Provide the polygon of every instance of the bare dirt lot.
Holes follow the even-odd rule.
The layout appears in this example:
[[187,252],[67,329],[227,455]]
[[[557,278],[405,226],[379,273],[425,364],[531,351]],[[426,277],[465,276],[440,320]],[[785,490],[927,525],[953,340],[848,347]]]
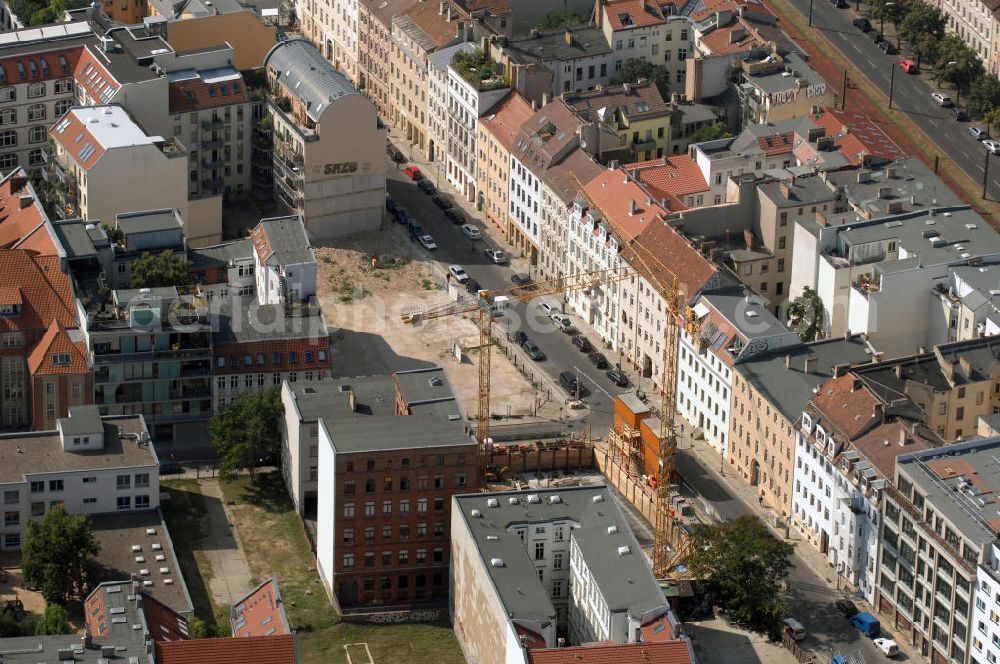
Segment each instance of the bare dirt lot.
[[[436,365],[446,368],[460,402],[468,415],[474,416],[477,409],[478,375],[480,353],[478,331],[471,315],[446,317],[413,325],[401,322],[401,314],[405,311],[428,309],[455,300],[446,290],[444,273],[396,228],[388,227],[381,231],[354,235],[327,243],[316,243],[319,298],[331,333],[333,374],[341,377],[377,374]],[[538,392],[501,353],[491,352],[491,412],[511,415],[520,419],[530,419]],[[559,417],[560,404],[549,402],[537,411],[539,416],[550,419]],[[455,342],[463,349],[463,361],[459,362],[452,352]]]

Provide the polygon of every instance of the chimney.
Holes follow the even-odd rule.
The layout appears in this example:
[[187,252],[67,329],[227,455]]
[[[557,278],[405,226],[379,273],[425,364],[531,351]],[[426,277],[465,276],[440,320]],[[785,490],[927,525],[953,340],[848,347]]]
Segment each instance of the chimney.
[[32,205],[33,201],[33,197],[29,195],[23,195],[19,197],[19,205],[20,209],[24,209]]
[[879,420],[883,423],[885,423],[887,418],[884,404],[880,403],[876,403],[874,407],[873,412],[873,418]]
[[852,382],[851,391],[852,393],[862,388],[863,384],[860,378],[855,377]]
[[542,92],[541,105],[543,108],[549,104],[550,101],[549,92],[547,91]]
[[838,378],[844,376],[848,371],[851,365],[847,364],[841,364],[833,366],[833,377]]
[[572,31],[568,30],[564,30],[564,40],[567,45],[572,46],[574,42],[574,37]]
[[446,2],[442,1],[439,4],[439,15],[444,15],[445,11]]
[[787,182],[782,181],[779,186],[780,191],[785,199],[791,199],[791,190]]
[[815,357],[809,357],[804,360],[804,373],[808,374],[813,372],[819,359]]
[[850,341],[852,334],[851,336],[851,332],[849,329],[845,329],[844,336],[844,341]]
[[898,445],[901,447],[905,446],[908,442],[907,437],[907,432],[905,426],[900,428]]
[[894,373],[897,379],[902,379],[903,375],[903,368],[902,364],[896,364],[894,367]]
[[89,627],[86,627],[82,636],[82,644],[85,649],[90,649],[93,644],[92,635],[90,631]]
[[728,227],[724,229],[724,238],[727,245],[732,243],[732,230]]
[[348,407],[351,412],[356,412],[357,406],[356,394],[353,389],[354,388],[349,388],[348,399]]
[[791,369],[792,359],[792,358],[791,354],[786,354],[785,357],[785,363],[786,369]]
[[753,250],[754,246],[754,236],[753,231],[749,229],[745,229],[743,234],[744,236],[744,241],[746,245],[747,250]]
[[621,85],[623,85],[623,90],[626,95],[630,93],[631,87],[629,83],[625,82]]
[[637,210],[635,200],[630,198],[629,201],[629,210],[628,214],[630,217],[635,215]]

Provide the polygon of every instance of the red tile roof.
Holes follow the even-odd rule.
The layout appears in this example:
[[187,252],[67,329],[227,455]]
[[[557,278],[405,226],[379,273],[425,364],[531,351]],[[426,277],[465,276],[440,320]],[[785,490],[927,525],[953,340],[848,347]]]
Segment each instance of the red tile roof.
[[[851,446],[870,462],[881,474],[885,479],[894,477],[895,460],[899,455],[932,448],[931,444],[918,435],[914,434],[912,426],[905,422],[895,421],[880,426],[867,434],[853,441]],[[904,445],[899,444],[901,439],[906,441]]]
[[659,618],[642,626],[640,629],[641,638],[643,643],[663,642],[668,641],[675,640],[676,636],[671,626],[668,618],[668,614],[665,614]]
[[816,126],[825,128],[827,137],[841,137],[834,141],[837,148],[845,158],[855,165],[861,163],[862,154],[869,154],[892,162],[907,155],[869,116],[859,113],[841,111],[831,107],[827,107],[810,117]]
[[[27,330],[45,330],[54,319],[65,328],[76,328],[77,324],[71,285],[68,275],[61,271],[58,256],[38,256],[19,249],[0,249],[0,284],[16,284],[23,303],[20,315],[0,317],[0,331]],[[8,300],[12,295],[12,291],[8,291]]]
[[528,101],[516,90],[513,90],[490,110],[489,114],[479,119],[479,124],[509,151],[512,149],[521,127],[535,112]]
[[[45,333],[35,345],[27,359],[28,368],[31,375],[83,374],[88,372],[88,367],[85,343],[72,341],[67,332],[54,318]],[[71,361],[67,364],[54,365],[50,358],[55,354],[65,354],[69,356]]]
[[[707,192],[709,187],[696,161],[687,154],[683,154],[649,161],[631,164],[624,167],[637,179],[647,185],[652,195],[658,199],[671,198],[684,205],[682,197],[697,193]],[[681,207],[671,205],[671,209],[675,211]]]
[[111,97],[120,89],[122,84],[117,80],[87,46],[81,49],[74,75],[77,84],[85,89],[90,97],[100,103],[108,103]]
[[464,8],[469,13],[479,10],[483,10],[495,17],[507,16],[511,14],[511,9],[508,0],[459,0],[458,4]]
[[794,132],[785,132],[783,133],[764,136],[758,138],[758,145],[765,154],[769,156],[788,152],[792,151],[795,139]]
[[[49,133],[54,138],[81,168],[88,169],[98,162],[103,155],[105,150],[100,141],[96,139],[74,110],[70,109],[64,117]],[[81,158],[81,154],[88,144],[92,149],[85,159]],[[63,123],[68,123],[64,128]]]
[[39,254],[52,255],[57,253],[56,246],[51,235],[45,227],[43,213],[39,204],[35,199],[23,169],[14,169],[0,183],[0,247],[10,247],[17,246],[31,249]]
[[658,203],[649,201],[649,196],[635,180],[622,169],[604,171],[584,186],[585,191],[621,239],[626,241],[635,238],[647,227],[667,213]]
[[819,386],[819,391],[811,400],[812,405],[821,415],[820,424],[829,431],[831,422],[847,440],[852,440],[869,430],[877,418],[875,410],[880,401],[873,392],[851,373],[847,373],[837,378],[834,378]]
[[256,253],[261,264],[264,264],[274,253],[269,243],[263,224],[258,224],[251,232],[250,236]]
[[277,582],[273,577],[262,583],[234,604],[231,611],[231,623],[234,637],[268,636],[278,634],[289,634],[290,630]]
[[297,660],[293,635],[279,635],[277,636],[237,638],[222,638],[156,642],[156,664],[294,664]]
[[142,609],[150,635],[156,642],[169,641],[179,641],[190,638],[189,626],[185,618],[166,605],[146,593],[142,593]]
[[701,37],[701,46],[709,53],[715,55],[741,53],[748,52],[756,48],[762,48],[767,46],[767,40],[761,37],[755,28],[743,19],[739,19],[728,25],[721,27]]
[[74,46],[61,48],[56,47],[49,51],[5,57],[0,59],[0,71],[3,77],[0,82],[7,85],[23,82],[51,81],[71,77],[78,62],[83,46],[78,44]]
[[673,275],[677,277],[679,290],[683,292],[685,299],[689,298],[706,286],[712,278],[717,275],[718,268],[693,247],[673,227],[662,221],[658,220],[647,226],[639,236],[631,243],[627,243],[620,256],[662,293],[672,285]]
[[226,80],[208,82],[198,73],[194,73],[188,78],[171,80],[168,91],[170,113],[180,113],[221,107],[247,102],[247,95],[242,76],[234,70],[235,76]]
[[645,0],[609,0],[602,4],[602,10],[605,14],[608,22],[614,31],[664,24],[665,19],[657,6],[648,5]]
[[671,641],[660,643],[606,644],[589,646],[535,650],[528,650],[528,664],[691,664],[691,655],[686,641]]
[[467,15],[459,5],[449,2],[445,3],[446,8],[450,5],[452,10],[450,21],[447,14],[439,14],[439,3],[420,2],[405,11],[405,15],[432,41],[440,48],[453,43],[455,39],[457,21],[467,20]]

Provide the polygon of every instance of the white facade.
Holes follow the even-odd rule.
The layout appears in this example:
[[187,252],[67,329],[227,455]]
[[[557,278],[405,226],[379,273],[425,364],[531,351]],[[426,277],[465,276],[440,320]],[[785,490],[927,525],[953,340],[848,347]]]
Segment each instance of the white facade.
[[569,226],[564,222],[567,209],[561,197],[552,190],[544,181],[541,186],[542,209],[539,227],[537,268],[541,279],[545,280],[554,279],[568,273],[567,256]]
[[996,62],[990,60],[990,47],[994,22],[993,17],[992,6],[982,0],[942,0],[938,5],[946,20],[948,31],[958,36],[979,56],[987,70],[995,73]]
[[[564,218],[567,242],[565,257],[566,273],[570,274],[601,270],[616,269],[622,266],[617,239],[596,211],[582,209],[579,201],[565,211]],[[567,309],[581,318],[614,349],[618,347],[617,341],[622,302],[620,298],[622,287],[619,282],[612,282],[587,291],[575,290],[566,293]]]
[[467,201],[474,201],[476,196],[477,172],[477,159],[476,146],[478,131],[478,119],[503,98],[509,92],[509,88],[485,91],[480,91],[466,80],[459,72],[449,65],[448,69],[447,136],[447,179]]
[[509,218],[513,221],[523,235],[528,238],[533,245],[539,246],[540,239],[541,201],[542,197],[540,190],[542,183],[537,175],[512,153],[508,181]]
[[[326,481],[317,484],[317,512],[316,555],[317,571],[329,594],[334,595],[334,577],[336,573],[335,552],[336,545],[335,534],[339,529],[340,522],[336,500],[336,486],[334,481]],[[321,418],[318,423],[318,468],[336,469],[336,452],[329,432]]]
[[732,386],[732,369],[713,352],[705,350],[699,352],[697,343],[685,330],[681,330],[679,337],[677,379],[677,410],[702,433],[706,442],[722,455],[728,448],[729,409]]
[[971,622],[972,630],[969,653],[978,664],[985,662],[993,663],[1000,660],[1000,546],[995,542],[990,544],[983,563],[978,564],[974,590],[975,599]]
[[[796,430],[795,460],[793,500],[793,522],[822,553],[827,551],[833,530],[834,508],[835,469],[823,450],[818,449],[812,440],[825,441],[827,434],[821,425],[811,426],[811,420],[802,421],[802,428]],[[813,434],[805,433],[811,429]]]
[[318,448],[318,421],[304,419],[299,410],[294,393],[294,386],[286,380],[282,383],[281,398],[284,409],[284,416],[279,424],[281,440],[282,472],[286,487],[298,513],[303,516],[306,511],[306,493],[316,493],[318,485],[319,453]]
[[427,110],[428,154],[431,161],[447,164],[447,155],[450,117],[448,113],[449,101],[449,63],[451,58],[457,52],[474,48],[473,44],[463,43],[432,53],[427,59]]

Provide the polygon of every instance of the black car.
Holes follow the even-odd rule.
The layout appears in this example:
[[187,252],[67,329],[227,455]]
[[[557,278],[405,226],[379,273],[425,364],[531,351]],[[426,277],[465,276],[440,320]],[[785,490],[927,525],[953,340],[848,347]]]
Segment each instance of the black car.
[[884,40],[884,36],[881,32],[875,31],[869,33],[870,39],[876,44]]
[[523,345],[528,338],[525,332],[519,330],[513,334],[513,341],[519,345]]
[[572,337],[572,344],[578,348],[582,352],[589,352],[592,350],[592,346],[587,338],[582,335],[576,335]]
[[832,4],[837,8],[840,9],[848,8],[850,6],[846,0],[834,0]]
[[599,369],[604,369],[609,366],[606,357],[600,352],[595,351],[588,354],[588,359]]
[[617,387],[628,387],[629,383],[629,379],[623,371],[617,369],[606,371],[606,375]]
[[961,121],[965,121],[969,118],[967,110],[964,108],[955,107],[951,109],[956,120]]
[[418,188],[424,193],[430,195],[434,194],[436,190],[433,184],[428,180],[419,180],[417,183]]
[[532,360],[541,361],[547,359],[544,353],[531,339],[527,339],[523,342],[522,346],[525,351]]
[[443,210],[447,210],[453,207],[452,203],[446,199],[440,196],[433,196],[432,201],[436,206]]
[[476,293],[481,290],[481,286],[479,282],[471,278],[466,284],[466,289],[468,293]]
[[444,214],[453,224],[458,225],[464,225],[466,221],[463,215],[459,212],[452,209],[445,209]]
[[855,18],[852,22],[853,25],[860,30],[865,33],[871,31],[872,27],[870,21],[866,18]]
[[579,381],[576,373],[571,371],[564,371],[559,374],[559,382],[567,391],[570,395],[578,397],[586,396],[588,393],[587,389]]
[[424,234],[422,226],[411,222],[408,225],[410,238],[416,241],[420,236]]
[[395,216],[395,212],[396,212],[398,208],[396,202],[390,197],[386,195],[385,202],[386,210]]
[[854,617],[859,611],[853,602],[847,599],[840,599],[835,602],[835,607],[844,617],[849,619]]
[[893,55],[898,54],[898,50],[892,43],[887,40],[883,40],[877,44],[878,48],[884,52],[889,55]]

